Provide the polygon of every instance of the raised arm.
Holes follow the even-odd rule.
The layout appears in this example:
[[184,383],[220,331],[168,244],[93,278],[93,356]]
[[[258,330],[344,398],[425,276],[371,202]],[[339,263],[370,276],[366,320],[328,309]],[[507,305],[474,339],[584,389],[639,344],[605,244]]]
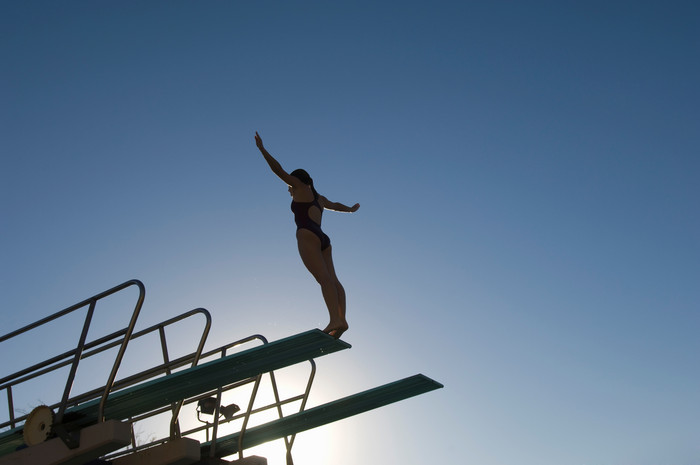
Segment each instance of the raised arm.
[[341,203],[329,201],[325,196],[319,196],[322,205],[324,209],[341,212],[356,212],[360,207],[359,203],[354,204],[352,207],[347,206]]
[[256,145],[260,151],[273,172],[276,175],[285,182],[288,186],[296,186],[301,182],[296,178],[289,174],[284,170],[279,162],[264,148],[262,140],[258,133],[256,131],[255,137]]

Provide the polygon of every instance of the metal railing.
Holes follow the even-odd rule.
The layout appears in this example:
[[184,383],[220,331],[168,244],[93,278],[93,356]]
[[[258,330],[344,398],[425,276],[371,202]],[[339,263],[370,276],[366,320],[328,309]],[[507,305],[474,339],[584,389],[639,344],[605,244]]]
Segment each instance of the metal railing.
[[[104,409],[109,393],[136,384],[153,377],[170,373],[176,369],[187,365],[194,366],[198,363],[211,326],[211,316],[206,309],[200,308],[189,311],[140,331],[134,333],[134,327],[144,301],[145,288],[139,280],[130,280],[29,325],[0,337],[0,343],[29,332],[48,323],[87,307],[87,311],[77,347],[0,379],[0,391],[5,390],[8,401],[9,420],[0,424],[0,429],[7,427],[17,428],[30,415],[16,416],[13,401],[13,389],[25,382],[68,366],[70,369],[60,402],[48,406],[53,410],[58,408],[52,429],[70,448],[78,446],[77,437],[66,431],[61,422],[67,408],[100,397],[98,421],[104,421]],[[135,306],[128,324],[125,328],[91,341],[86,341],[88,332],[98,301],[132,286],[137,286],[139,293]],[[163,363],[137,374],[115,381],[128,344],[132,340],[142,337],[155,331],[159,334]],[[104,386],[73,397],[69,397],[80,361],[118,346],[118,351],[110,372]],[[196,351],[170,361],[165,332],[166,327],[195,315],[204,315],[205,323]],[[173,434],[179,434],[175,413],[172,425]],[[182,401],[171,406],[174,412],[182,407]]]
[[[157,439],[143,444],[137,445],[132,434],[132,446],[118,451],[102,458],[109,460],[134,453],[163,444],[175,437],[191,436],[206,430],[208,441],[211,428],[211,439],[209,451],[210,458],[215,456],[219,429],[221,425],[235,422],[241,420],[242,424],[238,441],[238,457],[243,458],[243,441],[246,429],[252,416],[271,410],[276,408],[279,418],[283,418],[282,406],[297,402],[301,402],[299,411],[304,411],[316,371],[316,362],[311,358],[309,376],[303,393],[282,399],[280,396],[274,371],[268,372],[274,397],[274,402],[255,408],[258,391],[265,374],[261,374],[202,393],[182,401],[177,409],[172,409],[168,406],[145,413],[130,419],[133,424],[162,414],[172,410],[171,427],[171,436]],[[174,426],[178,420],[183,405],[191,405],[210,397],[216,397],[216,403],[212,423],[207,422],[200,426],[181,432],[174,432]],[[247,407],[245,411],[222,420],[220,414],[222,394],[244,387],[253,384]],[[207,359],[214,356],[225,357],[234,348],[257,340],[267,345],[268,341],[264,336],[256,334],[225,345],[202,354],[200,359]],[[287,454],[291,457],[291,451],[296,435],[284,438]]]
[[[134,327],[144,301],[145,287],[139,280],[130,280],[29,325],[0,337],[0,344],[81,309],[87,309],[77,346],[73,349],[51,357],[0,379],[0,392],[5,389],[8,402],[9,420],[1,423],[0,428],[18,428],[30,415],[16,416],[13,400],[13,390],[21,384],[66,367],[70,368],[61,400],[49,406],[53,411],[58,409],[51,429],[71,448],[78,446],[78,436],[62,427],[63,416],[68,408],[99,398],[98,422],[104,421],[104,410],[109,394],[159,376],[171,374],[175,370],[187,366],[194,367],[203,359],[211,357],[226,357],[229,352],[239,346],[256,341],[267,345],[268,341],[263,335],[255,334],[202,354],[211,326],[211,316],[206,309],[197,308],[134,333]],[[132,445],[104,458],[109,459],[130,454],[168,441],[178,437],[189,436],[202,431],[211,432],[210,456],[215,456],[220,425],[238,421],[242,423],[238,443],[238,455],[243,458],[243,445],[245,433],[251,418],[255,415],[275,409],[279,418],[283,418],[283,406],[300,401],[299,411],[304,411],[316,371],[316,363],[311,358],[309,375],[304,393],[281,399],[274,371],[268,372],[275,401],[260,407],[254,407],[264,374],[260,374],[130,418]],[[87,334],[99,301],[132,286],[138,287],[139,294],[128,325],[124,328],[93,340],[87,340]],[[146,370],[118,380],[116,377],[129,341],[158,332],[163,362]],[[71,397],[71,391],[80,361],[118,347],[118,352],[104,386]],[[196,315],[204,315],[205,324],[195,351],[171,360],[165,331],[166,327]],[[181,432],[178,421],[182,407],[216,395],[216,403],[213,422]],[[169,436],[146,444],[137,445],[134,430],[134,423],[171,411]],[[222,420],[220,416],[220,406],[222,394],[252,384],[252,391],[245,411]],[[290,457],[295,435],[284,437],[288,458]]]
[[13,428],[17,426],[17,422],[26,419],[26,417],[15,418],[12,396],[12,387],[20,383],[65,366],[70,366],[69,372],[55,419],[57,425],[61,424],[63,416],[68,404],[70,394],[79,363],[83,356],[84,350],[98,346],[101,341],[86,342],[88,332],[95,310],[97,302],[102,299],[132,286],[136,286],[140,293],[127,327],[109,336],[114,337],[124,336],[122,342],[107,380],[102,391],[98,416],[102,419],[104,408],[104,403],[111,389],[126,348],[142,306],[145,295],[145,288],[139,280],[130,280],[38,321],[0,337],[0,343],[4,342],[35,329],[55,320],[87,307],[87,311],[84,319],[81,333],[76,348],[15,373],[0,379],[0,390],[5,389],[7,392],[10,421],[6,424],[0,424],[0,428],[8,425]]
[[[316,369],[316,362],[312,359],[309,361],[311,368],[306,387],[302,394],[285,399],[280,398],[274,371],[269,372],[270,380],[275,402],[253,409],[264,373],[235,384],[228,388],[220,388],[216,390],[216,406],[214,414],[214,422],[212,426],[212,438],[209,453],[209,457],[215,457],[218,428],[221,422],[219,412],[222,393],[245,384],[254,383],[246,411],[242,414],[225,420],[224,423],[232,422],[243,417],[243,422],[238,441],[238,449],[239,459],[243,459],[243,442],[247,426],[252,415],[272,409],[277,409],[279,418],[283,418],[282,406],[294,402],[301,401],[299,412],[303,411],[308,400]],[[296,435],[292,435],[291,438],[284,437],[287,455],[291,457],[291,450]],[[226,352],[230,346],[225,346],[212,352],[221,352],[221,357],[226,356]],[[261,335],[253,335],[247,339],[258,338],[265,344],[269,342]],[[202,427],[183,433],[185,435],[200,431]],[[197,397],[202,398],[207,396]]]

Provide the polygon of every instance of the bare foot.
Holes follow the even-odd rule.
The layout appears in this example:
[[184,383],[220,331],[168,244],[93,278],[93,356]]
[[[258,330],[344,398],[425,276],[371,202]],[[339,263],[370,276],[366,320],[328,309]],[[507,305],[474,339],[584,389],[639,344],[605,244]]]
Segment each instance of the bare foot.
[[337,339],[339,339],[341,336],[345,331],[344,329],[332,329],[328,331],[325,332],[328,334]]
[[331,323],[322,331],[332,336],[337,339],[346,331],[347,331],[349,327],[347,322],[342,322],[338,323]]

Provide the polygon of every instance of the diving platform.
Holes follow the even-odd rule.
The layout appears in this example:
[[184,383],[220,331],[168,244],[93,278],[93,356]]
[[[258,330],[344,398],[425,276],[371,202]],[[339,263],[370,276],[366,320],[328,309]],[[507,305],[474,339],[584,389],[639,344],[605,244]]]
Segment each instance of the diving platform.
[[[349,348],[349,344],[333,337],[317,329],[309,331],[256,347],[181,371],[168,375],[113,393],[108,397],[104,410],[104,419],[124,420],[143,414],[213,389],[311,359]],[[93,400],[66,410],[63,425],[68,431],[99,423],[98,410],[100,399]],[[14,450],[23,444],[23,427],[21,426],[0,434],[0,453]]]
[[[116,392],[109,396],[104,411],[105,419],[125,419],[136,416],[216,388],[265,373],[349,348],[350,344],[335,338],[317,329],[282,339],[175,373]],[[70,429],[97,422],[98,403],[97,399],[66,411],[66,427]]]
[[[390,383],[311,408],[255,427],[220,438],[215,445],[215,456],[224,457],[238,453],[240,449],[251,448],[276,439],[308,430],[422,394],[441,388],[443,385],[421,374]],[[201,445],[202,457],[210,456],[211,441]]]
[[[244,457],[244,450],[275,440],[284,439],[289,459],[296,434],[441,388],[441,384],[421,374],[412,376],[317,406],[306,408],[316,371],[315,359],[352,347],[348,343],[315,329],[270,342],[262,335],[252,335],[206,352],[203,350],[211,324],[210,313],[204,309],[195,309],[139,331],[134,329],[144,298],[144,285],[136,280],[131,280],[20,329],[0,337],[0,351],[3,343],[65,316],[81,312],[86,313],[81,335],[74,349],[0,378],[0,395],[4,392],[8,402],[9,419],[0,418],[0,465],[80,465],[98,459],[117,465],[179,465],[214,463],[238,453],[238,464],[265,463],[262,457]],[[138,295],[127,325],[111,334],[92,340],[87,337],[92,318],[104,300],[129,288],[136,288]],[[12,396],[28,381],[65,369],[69,371],[59,402],[35,407],[30,414],[18,415]],[[161,347],[162,362],[142,372],[123,378],[117,376],[122,359],[130,341],[143,337],[158,337]],[[74,396],[71,390],[79,363],[89,357],[106,352],[117,348],[117,354],[103,387]],[[201,333],[191,332],[193,342],[198,344],[193,352],[171,360],[165,329],[173,324],[192,321],[204,317]],[[290,366],[309,365],[308,379],[304,391],[285,398],[280,397],[276,372]],[[156,418],[167,432],[145,444],[137,444],[133,426]],[[242,392],[249,397],[247,406],[222,405],[223,397]],[[183,431],[179,421],[185,411],[196,418],[202,425]],[[261,407],[258,389],[268,380],[274,399]],[[249,421],[266,413],[265,421],[249,428]],[[288,410],[294,404],[299,411],[284,415],[282,406]],[[277,419],[269,420],[269,412],[276,412]]]

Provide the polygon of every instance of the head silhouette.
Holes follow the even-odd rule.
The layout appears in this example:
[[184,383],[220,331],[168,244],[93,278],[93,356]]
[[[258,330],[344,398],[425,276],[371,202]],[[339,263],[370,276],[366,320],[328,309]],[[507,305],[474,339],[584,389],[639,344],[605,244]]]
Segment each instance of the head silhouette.
[[296,169],[290,173],[290,174],[298,179],[308,186],[310,186],[314,194],[314,197],[318,197],[318,193],[316,191],[314,187],[313,180],[306,170],[302,169]]
[[294,176],[300,180],[305,184],[309,185],[313,185],[313,181],[308,172],[302,169],[297,169],[289,173],[293,176]]

